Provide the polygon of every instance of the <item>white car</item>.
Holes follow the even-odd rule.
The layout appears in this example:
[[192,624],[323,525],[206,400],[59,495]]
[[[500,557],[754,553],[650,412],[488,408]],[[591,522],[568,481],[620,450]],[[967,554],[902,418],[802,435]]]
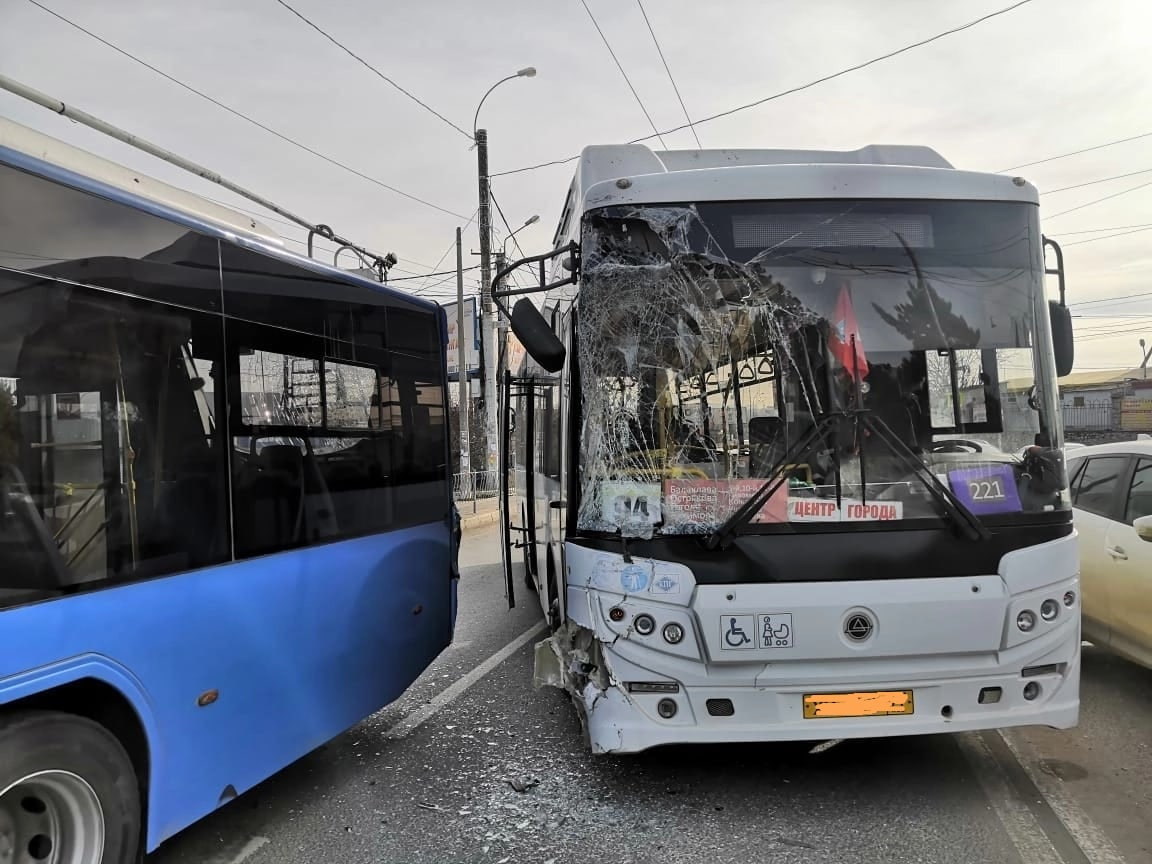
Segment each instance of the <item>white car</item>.
[[1079,535],[1081,566],[1082,626],[1084,638],[1152,669],[1152,441],[1141,440],[1079,448],[1067,456],[1075,524]]

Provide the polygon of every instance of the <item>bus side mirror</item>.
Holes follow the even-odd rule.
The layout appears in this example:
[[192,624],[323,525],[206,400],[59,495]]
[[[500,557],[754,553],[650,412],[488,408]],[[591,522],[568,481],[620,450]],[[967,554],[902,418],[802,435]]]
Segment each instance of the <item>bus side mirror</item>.
[[1073,331],[1070,311],[1068,307],[1055,301],[1049,301],[1049,310],[1054,352],[1058,377],[1064,377],[1071,373],[1074,363],[1074,346]]
[[541,313],[528,298],[522,298],[515,305],[512,311],[510,323],[512,331],[520,341],[529,355],[547,371],[551,373],[559,372],[563,367],[566,355],[566,350]]

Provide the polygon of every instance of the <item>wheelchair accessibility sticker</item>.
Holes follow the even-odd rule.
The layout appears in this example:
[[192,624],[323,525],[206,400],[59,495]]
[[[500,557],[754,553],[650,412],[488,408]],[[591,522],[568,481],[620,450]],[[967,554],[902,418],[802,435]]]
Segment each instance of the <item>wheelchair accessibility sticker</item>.
[[756,649],[756,615],[726,615],[721,617],[721,648],[725,650]]
[[772,613],[770,614],[728,614],[720,617],[720,643],[722,650],[744,650],[790,648],[794,646],[794,636],[792,622],[792,613]]

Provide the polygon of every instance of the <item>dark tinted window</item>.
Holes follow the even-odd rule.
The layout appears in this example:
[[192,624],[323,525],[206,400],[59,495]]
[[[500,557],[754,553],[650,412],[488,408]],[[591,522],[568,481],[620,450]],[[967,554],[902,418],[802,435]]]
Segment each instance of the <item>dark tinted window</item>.
[[392,357],[392,377],[389,383],[389,397],[392,401],[391,420],[396,449],[395,458],[397,468],[394,479],[398,512],[406,525],[443,518],[446,506],[445,491],[448,476],[447,453],[447,428],[444,408],[445,392],[438,364],[395,353]]
[[1116,493],[1127,461],[1126,457],[1096,457],[1087,459],[1086,464],[1080,474],[1073,491],[1073,505],[1080,509],[1110,518],[1116,518],[1115,509]]
[[216,379],[222,365],[222,323],[220,317],[40,278],[32,288],[21,274],[0,273],[0,528],[0,603],[18,602],[67,590],[172,573],[227,560],[230,555],[220,436],[214,430]]
[[1125,520],[1130,523],[1139,518],[1152,515],[1152,459],[1141,459],[1137,464],[1128,496]]
[[[445,518],[448,506],[446,437],[443,384],[438,352],[430,361],[389,350],[360,326],[359,314],[338,335],[354,337],[356,341],[236,320],[228,318],[228,353],[233,399],[232,455],[235,550],[241,558],[367,534]],[[278,321],[303,320],[306,316],[290,292],[278,302]],[[383,306],[363,317],[381,322],[392,310]],[[435,332],[435,316],[426,312],[418,323]],[[226,274],[226,305],[234,308],[230,272]]]
[[223,282],[226,288],[225,311],[227,316],[318,336],[341,343],[372,348],[388,348],[433,359],[439,355],[441,338],[434,314],[403,299],[385,295],[383,290],[316,273],[273,257],[226,244],[222,249]]
[[388,346],[395,351],[414,355],[429,362],[435,362],[441,350],[441,337],[436,316],[424,310],[410,310],[402,308],[388,308]]
[[98,286],[203,310],[220,311],[219,244],[177,224],[106,199],[67,187],[0,164],[0,267],[27,272],[25,285],[45,276]]

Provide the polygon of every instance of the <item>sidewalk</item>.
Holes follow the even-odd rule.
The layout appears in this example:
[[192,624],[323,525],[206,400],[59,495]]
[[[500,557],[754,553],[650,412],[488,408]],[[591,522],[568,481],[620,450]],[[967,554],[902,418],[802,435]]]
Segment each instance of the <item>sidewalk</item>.
[[464,533],[498,523],[499,519],[499,500],[495,497],[480,499],[474,502],[470,500],[456,502],[461,516],[461,528]]

